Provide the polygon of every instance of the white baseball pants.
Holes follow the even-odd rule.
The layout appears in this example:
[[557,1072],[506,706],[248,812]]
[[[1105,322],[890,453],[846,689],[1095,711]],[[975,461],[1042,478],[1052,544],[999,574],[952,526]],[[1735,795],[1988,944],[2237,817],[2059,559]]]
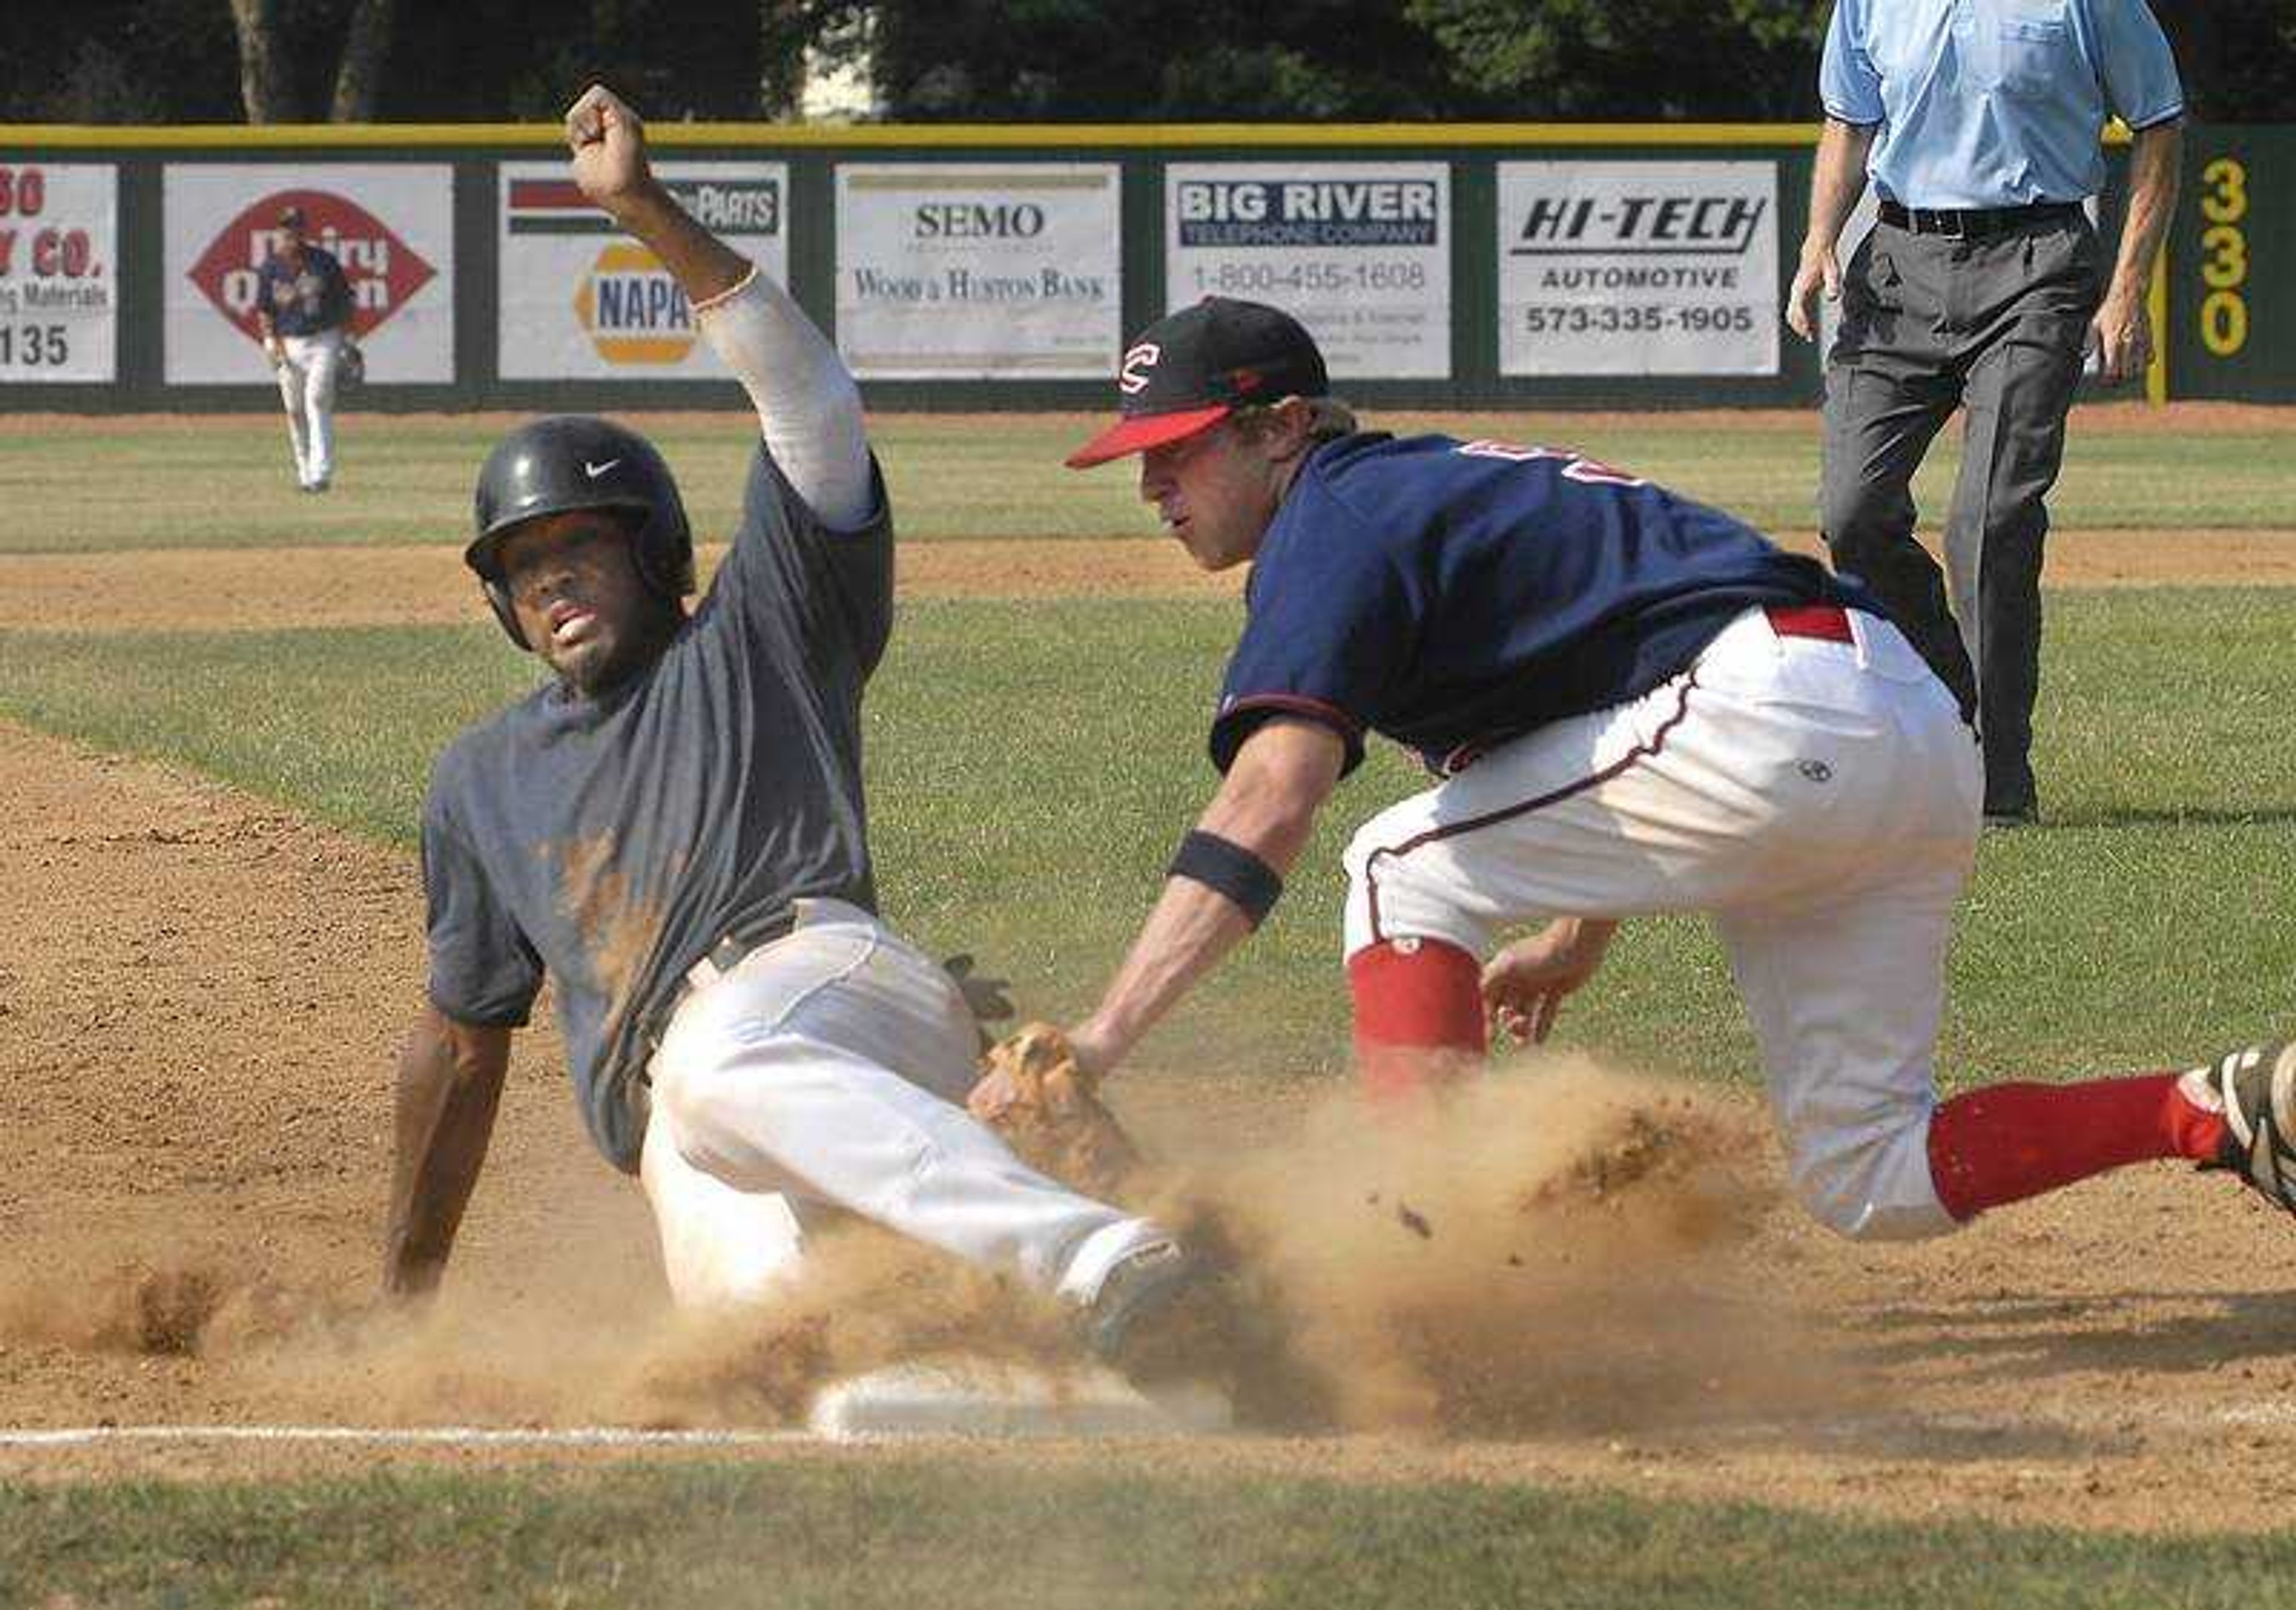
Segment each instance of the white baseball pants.
[[344,337],[338,328],[309,336],[281,337],[283,357],[276,373],[296,464],[299,484],[308,488],[325,483],[332,478],[333,457],[333,413]]
[[824,1205],[842,1208],[981,1265],[1015,1270],[1037,1287],[1088,1301],[1114,1262],[1163,1233],[1149,1222],[1081,1196],[1027,1167],[962,1105],[977,1072],[975,1021],[947,972],[865,911],[835,900],[799,901],[796,929],[683,1000],[650,1067],[652,1102],[640,1174],[656,1220],[672,1295],[681,1306],[703,1307],[758,1300],[801,1254],[806,1218]]
[[1558,723],[1498,748],[1457,775],[1374,816],[1348,848],[1347,952],[1410,936],[1439,938],[1483,958],[1507,926],[1560,916],[1618,917],[1693,910],[1713,913],[1755,1034],[1795,1188],[1816,1217],[1844,1235],[1888,1239],[1943,1233],[1956,1226],[1932,1187],[1926,1148],[1950,920],[1973,859],[1981,796],[1980,751],[1952,699],[1891,624],[1851,611],[1852,642],[1780,634],[1764,610],[1750,609],[1710,644],[1690,670],[1634,702]]

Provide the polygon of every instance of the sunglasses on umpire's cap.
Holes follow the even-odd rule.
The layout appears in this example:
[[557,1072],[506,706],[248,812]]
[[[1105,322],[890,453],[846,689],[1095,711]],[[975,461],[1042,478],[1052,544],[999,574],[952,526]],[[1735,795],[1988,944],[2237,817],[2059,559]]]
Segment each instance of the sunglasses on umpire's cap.
[[1068,457],[1066,465],[1078,470],[1186,438],[1218,423],[1240,407],[1276,401],[1287,396],[1322,396],[1330,389],[1326,365],[1313,339],[1294,318],[1276,308],[1254,302],[1212,297],[1167,316],[1144,330],[1125,354],[1118,370],[1120,420]]

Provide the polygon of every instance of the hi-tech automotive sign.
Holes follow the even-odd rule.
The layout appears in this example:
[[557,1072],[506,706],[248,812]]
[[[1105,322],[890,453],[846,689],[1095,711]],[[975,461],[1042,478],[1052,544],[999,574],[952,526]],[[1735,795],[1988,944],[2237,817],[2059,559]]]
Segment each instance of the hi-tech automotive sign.
[[[505,379],[724,379],[728,372],[700,336],[690,303],[673,275],[645,247],[624,237],[610,218],[584,199],[562,162],[504,164],[500,170],[498,371]],[[777,282],[787,282],[786,166],[728,160],[655,163],[654,173],[693,216]]]
[[1278,304],[1297,316],[1315,335],[1335,377],[1447,378],[1450,372],[1449,174],[1447,163],[1174,164],[1166,170],[1167,300],[1176,309],[1211,294]]
[[1112,164],[884,165],[842,166],[838,172],[837,340],[857,375],[880,378],[1102,378],[1122,343],[1119,169]]
[[1499,164],[1500,368],[1508,375],[1776,373],[1779,366],[1776,173],[1775,162],[1506,162]]
[[0,164],[0,382],[109,382],[116,378],[118,234],[117,169],[109,164]]
[[289,205],[303,208],[308,238],[340,262],[353,295],[352,329],[361,340],[370,384],[453,380],[452,170],[444,165],[182,164],[168,167],[163,183],[166,251],[165,374],[168,383],[266,383],[270,374],[259,345],[255,300],[259,267],[278,247],[277,216]]

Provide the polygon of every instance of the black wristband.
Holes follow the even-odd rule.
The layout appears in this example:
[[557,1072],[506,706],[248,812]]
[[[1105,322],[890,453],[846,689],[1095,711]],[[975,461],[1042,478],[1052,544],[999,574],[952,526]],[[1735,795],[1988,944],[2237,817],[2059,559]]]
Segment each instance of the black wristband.
[[1283,889],[1282,877],[1259,854],[1227,838],[1201,830],[1187,832],[1168,869],[1168,875],[1199,882],[1227,897],[1242,910],[1255,929],[1275,903]]

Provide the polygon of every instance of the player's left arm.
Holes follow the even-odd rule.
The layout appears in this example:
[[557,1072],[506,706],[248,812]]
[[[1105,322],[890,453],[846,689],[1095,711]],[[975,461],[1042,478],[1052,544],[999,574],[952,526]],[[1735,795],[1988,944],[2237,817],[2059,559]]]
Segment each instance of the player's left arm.
[[657,256],[686,294],[703,335],[742,381],[757,411],[766,445],[790,486],[829,530],[860,527],[874,514],[875,492],[857,385],[835,348],[785,290],[691,216],[652,174],[641,119],[611,91],[594,84],[569,109],[564,124],[576,181],[582,192]]
[[[1070,1033],[1078,1062],[1090,1072],[1104,1073],[1124,1058],[1142,1037],[1196,982],[1253,930],[1255,920],[1234,896],[1189,875],[1172,875],[1095,1011]],[[1218,791],[1196,824],[1198,833],[1211,835],[1257,858],[1278,877],[1289,872],[1308,839],[1316,816],[1343,773],[1347,745],[1332,726],[1310,719],[1279,715],[1260,724],[1240,748]]]
[[1620,923],[1615,919],[1569,917],[1556,919],[1534,934],[1504,948],[1486,963],[1480,981],[1485,1003],[1495,1026],[1527,1042],[1542,1043],[1548,1038],[1563,1000],[1590,981],[1599,968]]
[[346,341],[352,338],[350,327],[355,309],[355,298],[346,273],[338,261],[330,257],[325,261],[326,324],[328,328],[340,331]]
[[2114,382],[2141,375],[2150,361],[2153,341],[2146,298],[2152,269],[2175,209],[2178,192],[2182,140],[2180,118],[2136,131],[2130,160],[2131,192],[2111,282],[2092,323],[2090,342],[2101,356],[2103,379]]

